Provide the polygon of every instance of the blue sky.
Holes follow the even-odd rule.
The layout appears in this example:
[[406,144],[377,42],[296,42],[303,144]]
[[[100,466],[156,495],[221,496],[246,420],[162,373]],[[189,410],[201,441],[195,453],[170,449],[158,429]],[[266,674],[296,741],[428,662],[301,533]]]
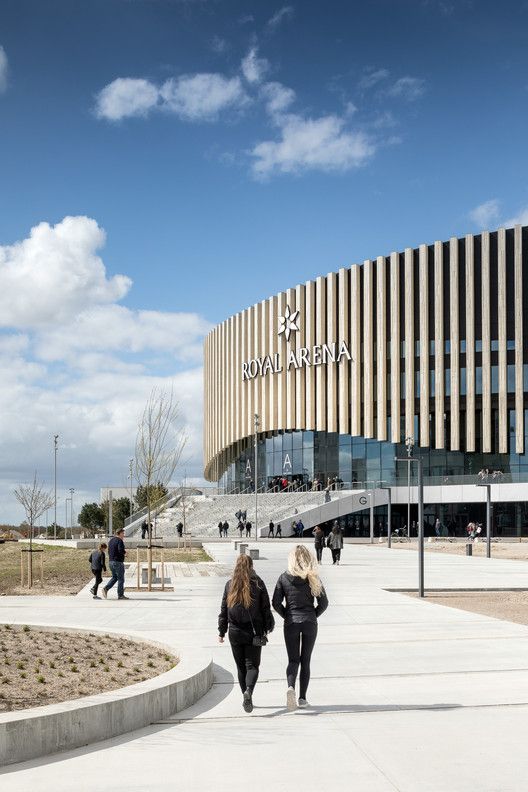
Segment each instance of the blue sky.
[[[0,8],[0,278],[3,363],[12,370],[1,401],[11,417],[4,438],[7,452],[0,473],[4,491],[0,504],[9,511],[11,488],[31,464],[49,476],[48,437],[59,423],[67,468],[86,497],[107,481],[117,482],[126,466],[136,409],[151,385],[176,379],[192,439],[188,464],[193,476],[200,474],[200,346],[209,325],[279,290],[368,257],[528,217],[525,153],[528,127],[528,2],[514,0],[501,4],[463,0],[371,0],[367,2],[175,2],[160,0],[46,0],[4,0]],[[20,393],[18,413],[10,396]],[[29,245],[32,227],[42,228]]]

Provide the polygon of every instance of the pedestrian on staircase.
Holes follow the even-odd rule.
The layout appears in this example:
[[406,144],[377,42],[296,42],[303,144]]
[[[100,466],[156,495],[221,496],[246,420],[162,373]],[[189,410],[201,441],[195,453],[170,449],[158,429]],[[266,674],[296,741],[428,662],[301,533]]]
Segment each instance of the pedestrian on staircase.
[[322,552],[325,545],[325,535],[323,530],[320,526],[316,526],[312,532],[314,540],[316,555],[318,563],[322,563]]
[[250,521],[246,521],[245,527],[246,533],[246,538],[250,538],[251,536],[251,531],[252,525]]
[[282,538],[282,534],[281,525],[282,524],[278,523],[275,529],[275,538]]
[[219,642],[223,643],[227,632],[237,668],[239,684],[243,694],[243,710],[249,714],[253,709],[252,695],[258,678],[262,647],[267,643],[266,635],[274,629],[274,619],[271,610],[269,597],[264,581],[254,572],[252,559],[246,554],[237,558],[232,577],[226,584],[222,598],[221,609],[218,619]]
[[274,524],[272,520],[271,519],[269,523],[268,538],[274,538]]
[[228,534],[229,524],[227,521],[224,521],[223,525],[224,537],[227,538]]
[[242,538],[244,529],[244,523],[240,520],[238,524],[238,529],[240,534],[240,538]]
[[222,538],[223,534],[223,525],[222,521],[219,521],[218,526],[219,533],[219,537]]

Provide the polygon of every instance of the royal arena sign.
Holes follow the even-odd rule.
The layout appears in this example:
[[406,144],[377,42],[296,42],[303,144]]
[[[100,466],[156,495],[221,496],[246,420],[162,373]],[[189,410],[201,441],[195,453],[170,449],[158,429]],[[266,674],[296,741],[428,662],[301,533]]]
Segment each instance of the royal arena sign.
[[[280,352],[252,359],[242,363],[242,381],[251,380],[258,376],[265,376],[269,374],[275,374],[287,370],[338,363],[343,359],[352,360],[347,342],[341,341],[327,344],[317,344],[311,347],[303,347],[289,350],[284,361]],[[284,316],[279,317],[278,336],[284,335],[288,342],[292,333],[299,330],[299,311],[292,312],[287,305]]]

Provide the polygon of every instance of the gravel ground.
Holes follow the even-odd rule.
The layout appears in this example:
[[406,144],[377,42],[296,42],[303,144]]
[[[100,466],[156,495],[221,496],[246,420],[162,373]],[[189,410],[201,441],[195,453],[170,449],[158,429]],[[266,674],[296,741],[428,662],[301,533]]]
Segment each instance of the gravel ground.
[[0,712],[15,710],[65,701],[119,688],[156,676],[169,670],[177,664],[178,659],[155,646],[113,636],[67,631],[46,631],[31,627],[0,625]]
[[[465,592],[449,591],[426,593],[426,601],[509,621],[528,625],[528,591],[496,591],[492,592],[484,591]],[[416,598],[415,592],[408,595]]]

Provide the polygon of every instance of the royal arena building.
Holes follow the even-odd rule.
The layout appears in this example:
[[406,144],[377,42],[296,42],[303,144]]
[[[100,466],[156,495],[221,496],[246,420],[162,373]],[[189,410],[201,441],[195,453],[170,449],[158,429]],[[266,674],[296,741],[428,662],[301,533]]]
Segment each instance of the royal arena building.
[[[390,486],[393,490],[396,520],[405,520],[409,466],[394,459],[406,457],[408,449],[423,460],[426,522],[432,525],[436,519],[460,533],[469,519],[484,521],[483,470],[486,482],[492,482],[493,517],[496,534],[528,534],[528,417],[526,399],[528,388],[528,320],[524,319],[528,303],[528,228],[517,227],[426,245],[355,264],[291,288],[250,307],[221,323],[206,337],[204,373],[205,403],[204,442],[205,477],[232,493],[257,486],[260,492],[279,488],[341,488]],[[258,449],[257,482],[254,478],[254,438]],[[355,515],[343,523],[347,531],[358,522]],[[386,507],[376,507],[382,522]]]

